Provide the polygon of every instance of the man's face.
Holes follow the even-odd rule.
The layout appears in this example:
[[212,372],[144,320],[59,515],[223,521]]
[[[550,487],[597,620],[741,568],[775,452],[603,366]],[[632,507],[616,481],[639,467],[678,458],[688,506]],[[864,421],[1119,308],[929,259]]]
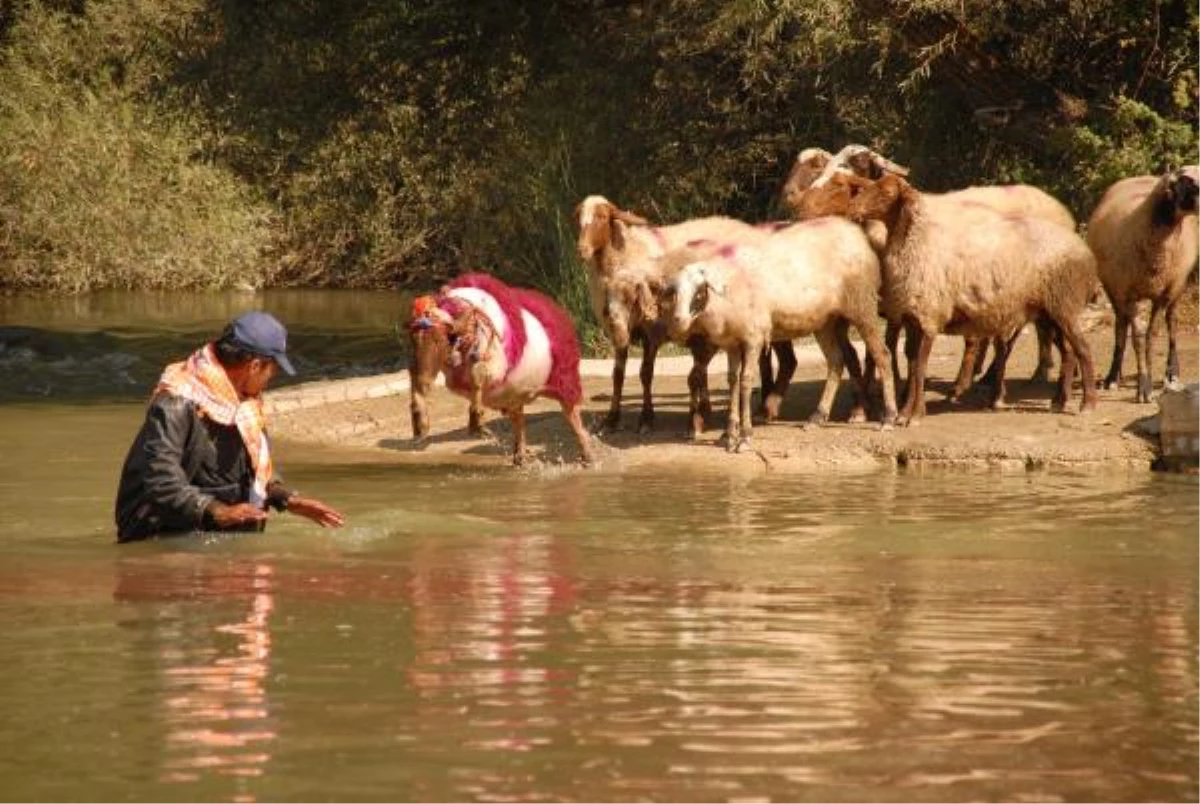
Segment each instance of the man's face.
[[257,396],[263,392],[279,370],[277,364],[273,359],[266,357],[254,357],[246,365],[246,370],[240,390],[244,397],[252,397]]

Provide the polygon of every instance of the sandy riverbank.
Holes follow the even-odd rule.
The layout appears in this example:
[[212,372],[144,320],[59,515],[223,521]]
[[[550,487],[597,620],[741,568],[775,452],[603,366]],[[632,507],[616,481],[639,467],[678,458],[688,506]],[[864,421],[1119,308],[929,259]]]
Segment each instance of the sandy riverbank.
[[[858,471],[903,466],[955,466],[1010,470],[1050,467],[1147,471],[1159,454],[1158,436],[1146,431],[1158,412],[1158,404],[1135,404],[1131,375],[1119,389],[1100,391],[1099,409],[1087,416],[1078,415],[1078,389],[1065,414],[1049,412],[1052,384],[1030,382],[1037,341],[1029,327],[1010,361],[1007,411],[985,409],[985,389],[976,389],[957,405],[946,400],[961,355],[962,340],[945,335],[937,340],[931,360],[927,418],[917,427],[880,431],[876,423],[846,424],[850,398],[849,383],[844,383],[829,426],[805,429],[800,424],[814,407],[823,381],[824,361],[811,341],[797,343],[800,366],[778,422],[754,428],[754,452],[732,455],[716,444],[724,423],[727,398],[723,359],[714,360],[710,382],[717,411],[707,432],[696,442],[685,441],[688,356],[659,360],[654,395],[657,414],[656,432],[641,436],[635,431],[641,398],[637,359],[629,359],[622,430],[598,436],[599,470],[664,465],[732,471]],[[431,402],[433,436],[422,448],[411,443],[408,372],[373,377],[303,384],[268,394],[272,430],[277,440],[317,444],[354,454],[354,460],[458,465],[507,463],[511,442],[508,422],[500,414],[488,413],[488,438],[476,439],[466,435],[466,401],[439,386]],[[574,462],[578,451],[555,402],[541,400],[527,408],[532,456],[549,463]],[[611,360],[586,360],[583,367],[587,423],[597,423],[607,410],[611,391]],[[1108,369],[1112,343],[1111,324],[1106,316],[1096,316],[1088,333],[1099,375]],[[1196,325],[1181,327],[1181,361],[1184,383],[1197,382],[1200,342]],[[1164,331],[1156,342],[1155,375],[1161,383],[1166,347]],[[1126,353],[1126,374],[1133,372],[1132,349]]]

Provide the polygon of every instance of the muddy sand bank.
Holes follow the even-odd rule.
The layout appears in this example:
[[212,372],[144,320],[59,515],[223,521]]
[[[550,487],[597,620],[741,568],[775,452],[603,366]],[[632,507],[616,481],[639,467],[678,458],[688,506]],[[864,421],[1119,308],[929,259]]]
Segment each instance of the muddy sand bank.
[[[687,401],[686,377],[690,356],[659,359],[654,388],[656,427],[650,435],[636,432],[641,400],[638,358],[629,358],[621,430],[599,435],[595,446],[600,470],[661,466],[745,472],[865,471],[899,467],[948,466],[1009,470],[1052,468],[1148,471],[1161,452],[1155,424],[1160,405],[1134,403],[1132,348],[1126,353],[1126,378],[1120,388],[1100,391],[1098,408],[1088,416],[1078,416],[1079,387],[1065,413],[1049,412],[1054,385],[1029,381],[1036,358],[1036,337],[1028,326],[1010,358],[1007,411],[986,408],[986,388],[977,387],[957,404],[947,399],[962,353],[961,338],[940,336],[931,355],[926,417],[918,426],[881,431],[876,422],[847,424],[852,389],[844,381],[828,426],[807,429],[801,425],[815,407],[824,379],[824,362],[811,338],[797,343],[799,367],[778,421],[754,427],[754,451],[731,455],[716,443],[723,429],[728,396],[723,356],[713,361],[709,380],[716,412],[699,441],[685,441]],[[272,432],[277,441],[321,445],[355,461],[461,465],[502,465],[508,462],[512,436],[506,418],[489,411],[484,439],[470,437],[466,429],[466,401],[439,386],[431,398],[432,437],[422,447],[412,444],[407,371],[373,377],[306,383],[267,394]],[[556,402],[541,399],[527,408],[531,457],[547,463],[573,463],[579,452]],[[585,360],[582,369],[586,404],[583,418],[590,427],[607,413],[611,391],[611,360]],[[1107,370],[1112,349],[1111,318],[1098,315],[1087,333],[1099,375]],[[1180,358],[1184,383],[1197,382],[1200,343],[1196,326],[1181,327]],[[1166,349],[1165,331],[1155,340],[1155,375],[1160,385]]]

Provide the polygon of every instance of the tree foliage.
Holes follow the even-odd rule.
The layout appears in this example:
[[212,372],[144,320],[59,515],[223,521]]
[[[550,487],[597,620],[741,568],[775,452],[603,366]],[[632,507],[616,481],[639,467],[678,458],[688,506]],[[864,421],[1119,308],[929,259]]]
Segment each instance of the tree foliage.
[[800,148],[863,142],[912,167],[915,183],[935,191],[974,183],[1031,182],[1052,191],[1084,219],[1105,187],[1119,177],[1197,161],[1197,8],[1180,0],[641,0],[434,0],[419,3],[390,0],[0,0],[0,286],[82,288],[102,286],[272,284],[426,287],[464,269],[481,268],[553,291],[586,316],[580,269],[574,257],[573,207],[593,192],[661,221],[717,211],[755,221],[780,215],[777,191]]

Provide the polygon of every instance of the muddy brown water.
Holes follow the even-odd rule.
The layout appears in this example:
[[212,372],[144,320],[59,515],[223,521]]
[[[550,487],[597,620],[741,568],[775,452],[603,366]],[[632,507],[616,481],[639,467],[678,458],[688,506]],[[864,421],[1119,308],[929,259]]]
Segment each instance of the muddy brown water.
[[[281,443],[279,461],[292,485],[342,507],[350,524],[333,532],[282,515],[254,537],[196,536],[116,547],[110,513],[120,461],[142,414],[142,395],[94,394],[7,401],[0,408],[0,622],[5,623],[0,671],[0,791],[10,800],[624,800],[701,801],[994,800],[1196,800],[1198,755],[1197,480],[1142,471],[1006,473],[940,470],[731,477],[712,472],[428,467],[355,462],[323,448]],[[313,350],[308,365],[339,364]]]

